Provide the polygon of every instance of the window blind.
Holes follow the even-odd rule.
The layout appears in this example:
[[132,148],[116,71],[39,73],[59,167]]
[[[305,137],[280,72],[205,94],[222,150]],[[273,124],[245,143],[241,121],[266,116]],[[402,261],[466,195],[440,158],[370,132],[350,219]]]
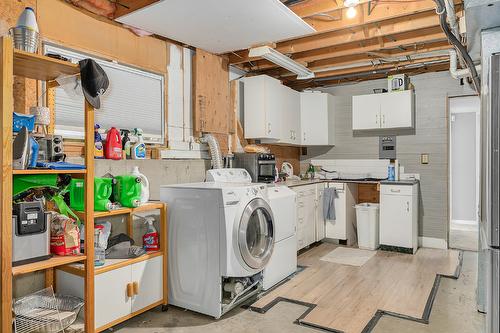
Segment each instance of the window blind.
[[[165,135],[164,88],[164,76],[141,70],[128,66],[104,60],[48,44],[44,48],[45,53],[56,53],[68,58],[73,62],[86,58],[93,58],[104,70],[109,78],[110,84],[108,90],[101,98],[101,108],[95,112],[95,122],[105,129],[112,127],[123,129],[132,129],[138,127],[143,130],[145,142],[154,143],[163,143]],[[63,88],[57,87],[55,93],[55,131],[65,137],[83,138],[84,110],[84,98],[82,93],[76,97],[72,94],[68,94]]]

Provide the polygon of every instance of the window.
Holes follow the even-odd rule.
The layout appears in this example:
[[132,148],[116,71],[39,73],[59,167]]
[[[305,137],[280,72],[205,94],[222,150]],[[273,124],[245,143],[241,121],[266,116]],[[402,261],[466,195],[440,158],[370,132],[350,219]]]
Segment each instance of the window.
[[[57,53],[75,62],[85,58],[92,58],[98,62],[107,73],[110,83],[109,89],[101,99],[101,108],[95,112],[95,122],[105,129],[112,127],[123,129],[132,129],[139,126],[144,132],[144,140],[149,143],[164,143],[165,135],[164,76],[113,62],[107,61],[52,45],[46,44],[44,48],[45,53]],[[84,119],[83,106],[84,100],[83,95],[75,97],[69,94],[62,88],[58,86],[55,93],[55,132],[69,138],[83,138],[83,129]]]

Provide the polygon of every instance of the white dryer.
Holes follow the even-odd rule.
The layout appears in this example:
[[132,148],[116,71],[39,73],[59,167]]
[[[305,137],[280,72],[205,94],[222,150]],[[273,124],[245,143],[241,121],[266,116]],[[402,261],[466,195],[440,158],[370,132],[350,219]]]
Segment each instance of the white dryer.
[[277,186],[268,185],[268,195],[271,208],[273,212],[275,229],[275,241],[273,253],[269,262],[263,272],[263,290],[268,290],[292,274],[296,272],[297,266],[297,242],[296,231],[297,227],[296,206],[296,192],[285,186],[275,185]]
[[251,178],[245,169],[217,169],[207,171],[207,182],[175,185],[161,186],[160,193],[161,200],[168,204],[168,228],[169,244],[168,261],[169,303],[178,306],[218,318],[235,306],[260,291],[262,282],[262,271],[270,259],[273,251],[275,234],[273,214],[268,202],[266,185],[251,183]]

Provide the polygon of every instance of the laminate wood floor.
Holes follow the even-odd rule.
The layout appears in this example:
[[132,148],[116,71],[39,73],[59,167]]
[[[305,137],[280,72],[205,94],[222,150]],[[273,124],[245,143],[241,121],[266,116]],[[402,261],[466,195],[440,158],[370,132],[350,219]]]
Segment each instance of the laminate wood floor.
[[363,266],[357,267],[332,263],[318,260],[323,256],[333,250],[337,245],[322,243],[299,256],[299,265],[308,267],[285,283],[265,295],[252,305],[252,308],[261,311],[266,311],[275,304],[277,299],[286,299],[296,302],[312,304],[312,309],[299,321],[304,324],[347,333],[361,333],[379,310],[417,319],[425,318],[426,305],[431,294],[438,275],[456,277],[460,264],[460,252],[455,250],[443,250],[422,248],[414,255],[380,251]]

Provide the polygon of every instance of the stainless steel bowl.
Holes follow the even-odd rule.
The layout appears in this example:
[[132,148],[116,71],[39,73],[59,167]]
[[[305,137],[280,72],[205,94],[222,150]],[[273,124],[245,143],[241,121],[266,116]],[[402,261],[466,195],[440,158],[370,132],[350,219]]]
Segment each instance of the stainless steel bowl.
[[39,34],[38,32],[25,27],[14,27],[9,30],[9,35],[13,37],[14,48],[28,52],[32,53],[36,53],[38,48],[39,42]]

